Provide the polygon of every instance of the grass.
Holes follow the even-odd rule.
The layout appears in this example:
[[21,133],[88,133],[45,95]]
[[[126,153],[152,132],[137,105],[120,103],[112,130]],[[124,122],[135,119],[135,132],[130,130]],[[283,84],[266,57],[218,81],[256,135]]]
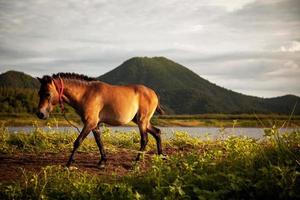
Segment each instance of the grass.
[[[49,124],[52,126],[69,126],[69,124],[64,118],[62,114],[58,113],[51,113],[51,117],[49,119],[45,120],[38,120],[37,116],[33,114],[23,113],[0,113],[0,124],[4,124],[6,126],[28,126],[35,125],[44,126],[48,126]],[[79,117],[75,114],[67,114],[68,119],[72,121],[72,122],[76,124],[80,124],[81,122]]]
[[[21,131],[16,134],[9,133],[8,129],[4,126],[0,127],[0,153],[10,154],[18,152],[37,153],[54,152],[52,153],[65,152],[70,152],[73,147],[73,143],[78,136],[78,132],[70,130],[71,131],[58,131],[48,126],[49,131],[45,132],[38,124],[33,124],[34,131],[30,133],[26,133]],[[105,144],[105,147],[113,151],[118,148],[139,148],[139,143],[140,138],[139,133],[134,131],[130,133],[128,132],[120,132],[112,134],[109,128],[103,127],[102,132],[102,139]],[[78,151],[82,152],[99,151],[93,138],[87,138],[80,147]],[[153,139],[150,139],[149,144],[150,148],[155,146]]]
[[[222,138],[222,134],[217,140],[203,140],[191,137],[186,133],[176,132],[173,137],[164,142],[164,148],[173,149],[174,153],[169,156],[167,160],[163,160],[160,156],[153,156],[148,170],[140,170],[139,165],[135,166],[129,174],[121,177],[116,174],[114,178],[108,180],[103,176],[97,176],[77,170],[73,171],[59,165],[43,167],[39,172],[35,172],[23,170],[23,176],[18,181],[9,183],[0,183],[0,199],[7,199],[300,199],[300,132],[296,131],[279,134],[278,127],[274,126],[266,130],[264,138],[260,140],[244,137],[233,136],[226,138]],[[36,153],[51,152],[70,152],[77,134],[73,132],[61,132],[51,131],[46,133],[37,126],[31,134],[24,133],[14,134],[9,133],[3,125],[0,130],[0,154],[12,154],[20,152],[32,152]],[[110,151],[117,151],[124,148],[132,150],[139,148],[139,134],[135,132],[114,134],[104,128],[103,137],[106,148]],[[98,151],[93,139],[87,139],[79,150],[85,152]],[[148,149],[155,149],[155,142],[151,140]]]

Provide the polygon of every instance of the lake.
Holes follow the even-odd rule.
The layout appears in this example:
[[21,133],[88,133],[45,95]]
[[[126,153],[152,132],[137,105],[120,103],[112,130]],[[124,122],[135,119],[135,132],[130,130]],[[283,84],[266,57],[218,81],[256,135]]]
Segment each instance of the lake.
[[[231,135],[246,136],[258,139],[262,138],[264,134],[264,128],[239,127],[233,128],[208,127],[158,127],[161,129],[163,138],[169,138],[173,136],[174,132],[184,132],[188,133],[191,137],[199,137],[204,139],[208,137],[214,139],[222,135],[229,136]],[[121,127],[108,127],[111,131],[111,132],[116,134],[119,132],[130,132],[134,131],[139,132],[138,127],[119,126]],[[22,132],[28,133],[33,131],[35,127],[29,126],[24,126],[22,127],[8,127],[9,132],[15,133]],[[45,131],[76,131],[73,127],[63,127],[41,127]],[[279,131],[281,132],[297,130],[295,128],[283,128]],[[89,137],[92,137],[92,134],[89,134]]]

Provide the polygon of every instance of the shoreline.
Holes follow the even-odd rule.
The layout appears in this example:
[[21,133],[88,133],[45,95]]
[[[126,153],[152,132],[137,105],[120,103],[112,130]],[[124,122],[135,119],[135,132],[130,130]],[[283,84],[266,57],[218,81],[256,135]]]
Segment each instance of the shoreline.
[[[258,128],[271,127],[275,125],[277,127],[282,127],[296,128],[300,127],[300,116],[276,115],[260,115],[240,114],[236,115],[230,114],[202,114],[200,115],[170,115],[154,116],[150,122],[154,125],[164,127],[222,127],[226,128],[231,127],[253,127]],[[0,125],[3,126],[65,126],[71,126],[63,117],[61,114],[53,114],[49,119],[45,120],[41,120],[33,115],[27,114],[6,114],[0,113]],[[70,121],[77,126],[81,126],[81,121],[76,115],[72,114],[67,114],[70,116],[67,116]],[[137,126],[132,122],[122,126],[128,127],[132,127]]]

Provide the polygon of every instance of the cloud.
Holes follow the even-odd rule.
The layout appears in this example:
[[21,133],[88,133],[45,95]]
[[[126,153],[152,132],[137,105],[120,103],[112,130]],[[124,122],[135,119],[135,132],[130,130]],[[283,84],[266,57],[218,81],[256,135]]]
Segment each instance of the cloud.
[[[248,89],[251,94],[266,96],[286,93],[275,83],[284,81],[289,88],[286,92],[300,95],[299,84],[295,78],[299,71],[300,60],[299,55],[300,8],[298,0],[273,0],[269,1],[239,0],[234,1],[220,0],[207,1],[201,0],[189,0],[185,1],[175,0],[166,1],[162,0],[155,1],[145,0],[136,1],[132,0],[119,1],[115,0],[89,0],[81,1],[67,0],[63,1],[47,0],[31,0],[25,1],[12,0],[8,1],[0,1],[0,72],[10,69],[20,70],[35,75],[40,75],[58,72],[62,70],[82,73],[92,76],[98,76],[112,69],[131,57],[136,56],[165,56],[178,62],[190,68],[199,74],[222,86],[247,93]],[[266,79],[271,84],[257,84]]]
[[254,2],[256,1],[254,0],[237,0],[233,1],[223,0],[219,0],[215,1],[209,1],[208,4],[212,6],[221,6],[225,7],[227,11],[232,12],[237,11],[235,10],[240,10],[242,9],[249,4],[253,3]]
[[299,78],[300,76],[300,69],[299,64],[298,64],[293,61],[288,61],[284,63],[283,64],[281,67],[271,71],[266,74],[266,75],[274,77],[278,77]]
[[300,54],[296,54],[292,52],[266,51],[264,52],[234,52],[225,54],[211,55],[204,55],[182,61],[185,65],[190,66],[191,69],[212,82],[227,88],[229,88],[242,93],[261,96],[278,96],[289,93],[290,94],[300,94],[300,83],[299,85],[300,70],[299,66],[300,60]]
[[296,41],[292,41],[291,43],[286,46],[281,46],[280,49],[281,51],[286,52],[295,52],[300,51],[300,42]]

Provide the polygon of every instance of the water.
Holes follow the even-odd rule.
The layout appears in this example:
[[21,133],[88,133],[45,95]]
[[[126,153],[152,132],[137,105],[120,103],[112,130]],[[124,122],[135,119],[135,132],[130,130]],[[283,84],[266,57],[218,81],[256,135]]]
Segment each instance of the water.
[[[251,137],[257,139],[262,138],[264,134],[264,128],[248,127],[227,128],[211,127],[158,127],[161,129],[163,138],[169,138],[173,136],[174,132],[187,132],[190,136],[195,137],[205,138],[209,137],[209,138],[213,139],[221,136],[221,133],[227,136],[231,135],[246,136]],[[112,133],[125,132],[134,132],[132,131],[139,132],[138,127],[132,127],[120,126],[118,127],[108,127]],[[21,127],[8,127],[9,132],[15,133],[22,132],[28,133],[33,131],[35,127],[29,126],[23,126]],[[75,129],[71,127],[66,127],[61,127],[42,127],[44,131],[75,131]],[[291,128],[283,128],[279,130],[282,132],[296,130]],[[89,137],[92,137],[92,134],[89,134]]]

